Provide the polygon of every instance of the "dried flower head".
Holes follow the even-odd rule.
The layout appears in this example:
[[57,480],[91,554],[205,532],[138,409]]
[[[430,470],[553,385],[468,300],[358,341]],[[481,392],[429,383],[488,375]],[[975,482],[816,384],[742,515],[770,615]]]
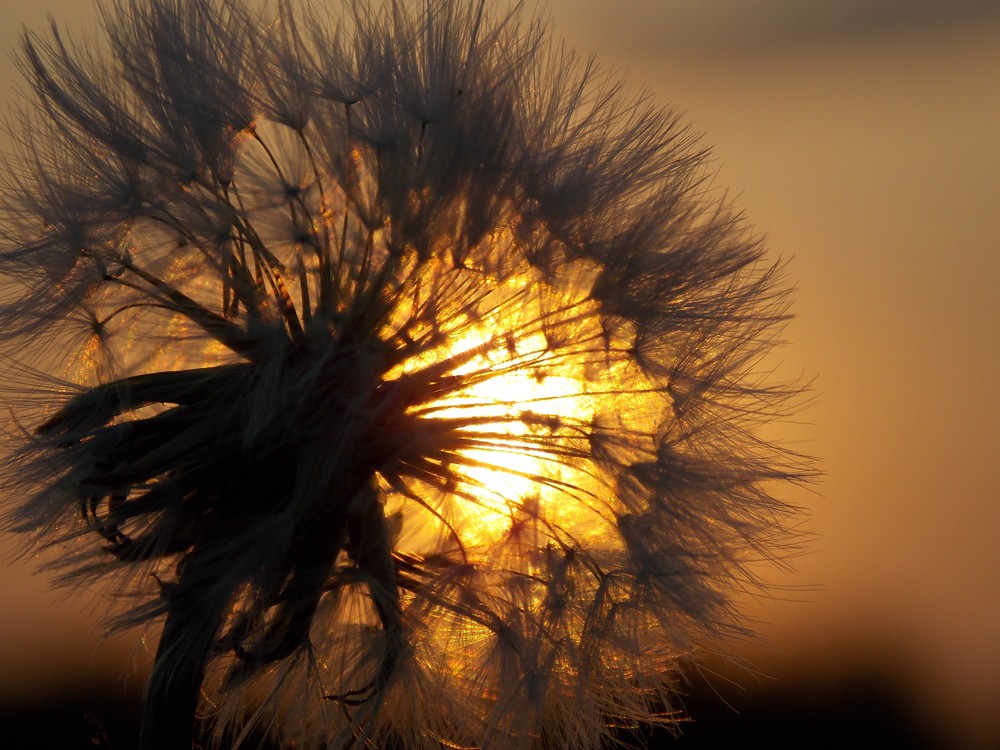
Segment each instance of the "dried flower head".
[[256,726],[300,748],[477,746],[494,749],[599,747],[615,722],[672,722],[670,691],[678,663],[701,638],[741,629],[730,595],[752,581],[746,563],[775,556],[787,542],[789,509],[771,495],[772,480],[801,480],[809,464],[761,439],[760,427],[783,412],[796,391],[768,383],[761,365],[786,316],[786,287],[749,229],[705,188],[704,152],[673,113],[633,97],[549,38],[545,25],[491,12],[486,2],[354,3],[333,20],[282,8],[267,24],[239,0],[117,0],[102,11],[106,47],[74,46],[58,33],[24,36],[23,66],[35,96],[11,121],[17,149],[4,163],[0,221],[0,332],[11,420],[2,479],[8,529],[28,535],[34,548],[60,545],[64,582],[108,581],[126,601],[116,625],[164,621],[143,714],[143,748],[190,748],[195,712],[212,720],[216,741],[235,745]]

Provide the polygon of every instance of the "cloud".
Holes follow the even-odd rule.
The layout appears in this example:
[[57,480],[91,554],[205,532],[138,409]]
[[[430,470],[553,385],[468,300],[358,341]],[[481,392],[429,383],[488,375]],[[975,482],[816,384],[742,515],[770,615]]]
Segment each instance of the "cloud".
[[1000,8],[994,0],[954,0],[946,3],[939,0],[828,0],[806,3],[795,0],[758,0],[749,3],[735,0],[633,0],[622,5],[617,13],[608,15],[603,1],[574,2],[570,13],[570,0],[556,0],[550,5],[560,23],[579,28],[599,29],[606,44],[626,46],[634,53],[673,51],[694,54],[744,53],[808,45],[844,44],[858,39],[892,35],[917,29],[944,28],[975,23],[1000,23]]

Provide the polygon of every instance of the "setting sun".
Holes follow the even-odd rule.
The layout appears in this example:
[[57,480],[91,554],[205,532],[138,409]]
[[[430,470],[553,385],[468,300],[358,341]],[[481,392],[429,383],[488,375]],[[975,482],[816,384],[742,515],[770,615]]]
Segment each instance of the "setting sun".
[[525,513],[539,513],[557,491],[559,485],[579,486],[581,477],[567,477],[567,473],[579,473],[582,468],[567,465],[545,447],[545,435],[553,433],[565,422],[588,423],[593,415],[592,397],[585,392],[582,367],[571,362],[561,364],[551,370],[525,363],[544,360],[545,340],[538,333],[518,343],[517,350],[508,349],[503,343],[497,348],[494,336],[485,333],[481,337],[471,333],[454,345],[457,353],[475,349],[483,352],[455,373],[461,375],[480,373],[486,376],[450,397],[424,407],[426,412],[443,419],[461,416],[494,420],[480,422],[470,429],[482,446],[463,450],[462,485],[458,491],[469,498],[465,509],[474,528],[469,530],[470,537],[503,535]]

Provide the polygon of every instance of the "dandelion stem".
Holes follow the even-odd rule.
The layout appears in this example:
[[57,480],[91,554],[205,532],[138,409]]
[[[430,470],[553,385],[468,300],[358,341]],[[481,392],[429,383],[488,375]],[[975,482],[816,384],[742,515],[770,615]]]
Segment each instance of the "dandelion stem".
[[176,583],[168,591],[175,593],[167,598],[167,614],[144,698],[140,750],[190,750],[194,741],[196,709],[210,653],[221,625],[231,592],[219,591],[217,582],[212,583],[213,597],[206,596],[202,558],[214,555],[213,541],[209,535],[193,549]]

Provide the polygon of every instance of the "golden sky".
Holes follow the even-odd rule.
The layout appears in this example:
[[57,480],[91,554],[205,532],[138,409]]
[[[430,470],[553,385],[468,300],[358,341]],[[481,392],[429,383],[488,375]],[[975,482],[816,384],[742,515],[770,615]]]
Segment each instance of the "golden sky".
[[[604,0],[557,0],[547,5],[558,33],[664,103],[673,102],[712,146],[716,181],[768,238],[772,253],[790,259],[788,272],[798,288],[788,346],[780,351],[782,372],[815,379],[815,402],[785,434],[802,451],[822,457],[826,477],[813,491],[788,496],[812,511],[808,528],[819,537],[791,574],[771,575],[785,587],[821,590],[783,592],[750,606],[770,644],[742,650],[775,676],[837,670],[852,659],[868,659],[904,682],[916,702],[971,748],[1000,737],[1000,725],[990,714],[1000,690],[1000,494],[998,490],[1000,333],[1000,246],[996,202],[1000,192],[1000,15],[995,2],[902,0],[800,3],[793,0],[621,0],[612,13]],[[8,674],[23,666],[42,683],[53,670],[84,673],[94,664],[96,600],[50,591],[46,579],[17,564],[0,574],[0,663]],[[17,21],[42,30],[47,11],[72,31],[93,22],[89,4],[43,0],[15,13]],[[18,27],[9,13],[0,31],[0,49],[14,48]],[[0,674],[0,701],[30,689],[31,681],[5,682]],[[1,58],[0,89],[12,100],[13,63]]]

